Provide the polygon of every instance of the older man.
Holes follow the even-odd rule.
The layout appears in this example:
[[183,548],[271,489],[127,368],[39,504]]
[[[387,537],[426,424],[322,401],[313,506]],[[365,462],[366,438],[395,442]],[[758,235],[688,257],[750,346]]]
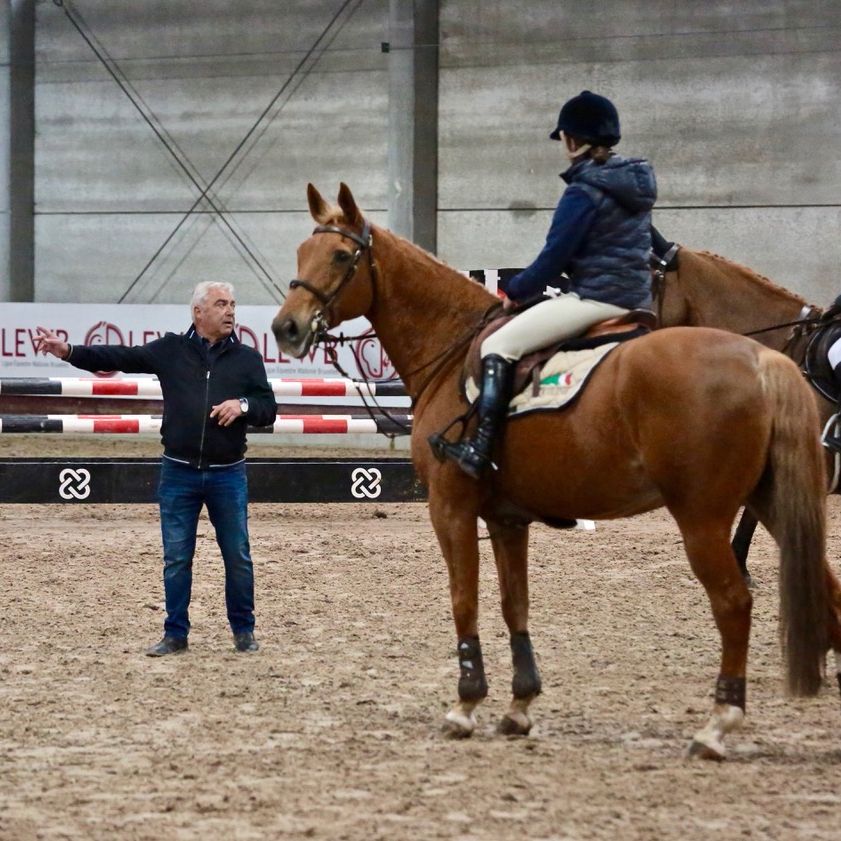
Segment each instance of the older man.
[[86,371],[115,371],[156,374],[160,381],[165,405],[161,430],[163,453],[159,490],[166,606],[163,638],[145,652],[152,657],[187,651],[190,624],[188,612],[191,594],[192,566],[200,510],[205,504],[225,563],[227,613],[237,652],[255,651],[260,647],[254,637],[254,585],[247,524],[247,486],[245,459],[247,423],[261,427],[274,423],[276,404],[260,354],[242,345],[233,333],[235,318],[234,289],[229,283],[201,282],[194,291],[191,303],[193,323],[184,335],[171,333],[146,345],[129,347],[118,345],[70,346],[49,330],[39,327],[39,349]]

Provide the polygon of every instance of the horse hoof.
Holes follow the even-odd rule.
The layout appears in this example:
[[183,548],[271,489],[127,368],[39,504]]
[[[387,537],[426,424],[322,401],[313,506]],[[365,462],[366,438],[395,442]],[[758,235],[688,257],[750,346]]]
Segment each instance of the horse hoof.
[[452,709],[446,716],[442,727],[442,731],[447,738],[454,739],[462,739],[469,738],[472,734],[476,726],[476,721],[475,717],[472,713],[468,716]]
[[691,743],[688,749],[688,757],[693,758],[702,759],[722,762],[726,758],[726,752],[723,743],[717,740],[711,741],[701,741],[696,737]]
[[532,726],[531,720],[526,716],[521,714],[517,715],[506,714],[500,721],[497,727],[497,732],[503,735],[510,736],[525,736],[529,734]]

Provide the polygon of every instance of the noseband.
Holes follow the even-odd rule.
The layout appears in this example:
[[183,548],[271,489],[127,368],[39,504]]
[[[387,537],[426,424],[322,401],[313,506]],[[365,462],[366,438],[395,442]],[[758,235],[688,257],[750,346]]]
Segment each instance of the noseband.
[[323,233],[334,233],[352,240],[358,246],[344,275],[333,291],[327,294],[316,288],[308,281],[297,278],[290,281],[289,286],[290,290],[300,287],[306,290],[318,300],[322,307],[313,317],[313,329],[316,334],[323,334],[327,328],[327,317],[333,304],[343,289],[355,275],[361,255],[364,251],[368,253],[369,271],[372,287],[373,298],[376,298],[375,268],[372,252],[372,234],[369,222],[364,220],[361,235],[342,227],[331,225],[318,225],[313,231],[313,235]]

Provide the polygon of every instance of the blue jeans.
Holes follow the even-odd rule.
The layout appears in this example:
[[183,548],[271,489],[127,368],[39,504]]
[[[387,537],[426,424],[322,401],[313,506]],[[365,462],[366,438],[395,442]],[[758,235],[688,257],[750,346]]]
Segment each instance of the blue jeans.
[[164,625],[165,635],[186,638],[190,628],[188,610],[191,596],[192,568],[198,522],[202,505],[206,505],[224,561],[226,579],[225,592],[228,620],[234,634],[254,630],[254,599],[253,566],[250,554],[247,519],[248,492],[245,461],[229,466],[201,470],[163,457],[160,477],[159,498],[164,559],[164,585],[167,614]]

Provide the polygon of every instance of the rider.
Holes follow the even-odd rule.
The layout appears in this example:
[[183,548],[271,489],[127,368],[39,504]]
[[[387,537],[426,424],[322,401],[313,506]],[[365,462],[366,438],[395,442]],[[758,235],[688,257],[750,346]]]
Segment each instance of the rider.
[[594,324],[638,308],[649,308],[652,302],[649,257],[651,246],[651,210],[657,194],[653,169],[645,159],[622,157],[611,150],[621,140],[617,108],[606,98],[586,90],[564,103],[551,139],[561,141],[571,165],[560,177],[568,184],[555,211],[543,249],[531,265],[504,284],[504,291],[511,301],[522,301],[543,292],[547,284],[558,285],[561,274],[568,273],[567,291],[557,297],[544,300],[523,311],[482,343],[482,379],[478,404],[478,428],[470,440],[452,443],[438,439],[434,447],[474,478],[479,478],[491,462],[492,445],[506,417],[515,362],[532,351],[583,333]]

